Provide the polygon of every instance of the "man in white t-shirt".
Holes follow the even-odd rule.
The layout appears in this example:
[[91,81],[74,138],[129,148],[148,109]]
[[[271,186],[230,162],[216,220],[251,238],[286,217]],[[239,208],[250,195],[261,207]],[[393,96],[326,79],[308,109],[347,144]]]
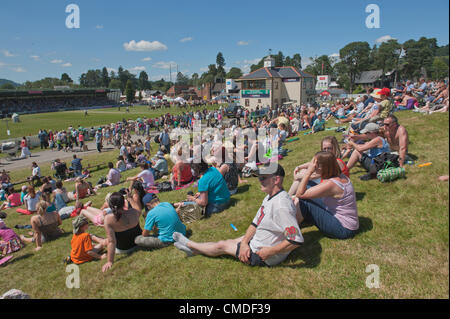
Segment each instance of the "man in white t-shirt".
[[284,169],[278,164],[273,164],[259,168],[259,178],[261,185],[261,190],[268,194],[264,199],[261,206],[251,224],[248,228],[244,236],[234,239],[227,240],[214,243],[198,243],[190,240],[180,233],[175,232],[173,238],[175,241],[175,247],[183,251],[189,256],[200,254],[212,257],[216,257],[222,255],[229,255],[234,256],[244,263],[254,266],[273,266],[278,264],[285,260],[291,251],[304,242],[300,229],[296,220],[296,210],[292,200],[289,195],[282,187],[283,181],[285,174]]
[[144,188],[147,188],[154,185],[154,178],[153,174],[149,169],[148,163],[141,163],[140,166],[142,170],[140,173],[133,177],[129,177],[128,176],[127,181],[134,181],[138,179],[142,181]]

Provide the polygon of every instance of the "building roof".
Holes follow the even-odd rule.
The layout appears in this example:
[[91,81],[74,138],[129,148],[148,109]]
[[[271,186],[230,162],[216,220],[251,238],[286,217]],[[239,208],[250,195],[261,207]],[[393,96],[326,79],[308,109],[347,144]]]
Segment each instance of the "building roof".
[[311,77],[315,77],[310,74],[300,70],[297,68],[290,66],[285,67],[281,67],[265,68],[266,67],[261,68],[241,77],[241,78],[237,79],[238,81],[241,80],[262,79],[269,78],[290,78]]
[[360,75],[360,76],[355,78],[355,84],[372,83],[376,82],[376,81],[381,79],[379,78],[383,75],[383,71],[381,70],[374,70],[370,71],[363,71]]

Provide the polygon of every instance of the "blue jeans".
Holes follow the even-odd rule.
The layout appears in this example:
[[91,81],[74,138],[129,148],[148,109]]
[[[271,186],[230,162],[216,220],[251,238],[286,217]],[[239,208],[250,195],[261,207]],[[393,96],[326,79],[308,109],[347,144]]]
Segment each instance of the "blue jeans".
[[301,214],[306,222],[311,223],[318,227],[320,231],[329,237],[340,239],[345,239],[350,238],[354,236],[356,231],[350,230],[343,227],[336,217],[322,206],[324,202],[314,199],[310,199],[306,200],[300,200],[299,202]]
[[206,216],[209,216],[214,213],[219,213],[226,209],[228,207],[229,201],[228,201],[224,203],[208,203],[206,207]]

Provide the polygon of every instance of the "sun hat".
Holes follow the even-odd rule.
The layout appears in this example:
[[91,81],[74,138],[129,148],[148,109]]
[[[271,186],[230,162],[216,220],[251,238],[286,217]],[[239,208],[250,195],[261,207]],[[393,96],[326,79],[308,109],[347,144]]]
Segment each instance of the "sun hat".
[[374,89],[374,91],[369,95],[375,98],[379,98],[382,96],[380,95],[381,89]]
[[78,233],[80,229],[83,225],[88,224],[88,222],[87,218],[81,215],[77,215],[72,222],[73,228],[73,233],[76,234]]
[[359,132],[362,134],[370,133],[373,132],[377,132],[380,128],[380,126],[378,124],[374,123],[369,123]]

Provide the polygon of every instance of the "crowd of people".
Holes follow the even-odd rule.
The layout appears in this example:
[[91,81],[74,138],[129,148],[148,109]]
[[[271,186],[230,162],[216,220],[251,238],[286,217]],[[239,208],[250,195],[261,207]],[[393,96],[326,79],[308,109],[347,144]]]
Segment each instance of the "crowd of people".
[[[358,162],[367,172],[360,180],[374,179],[379,168],[376,164],[382,155],[397,156],[399,167],[404,167],[412,158],[408,151],[409,139],[407,130],[393,113],[404,109],[402,104],[410,93],[418,104],[425,103],[429,107],[434,103],[448,104],[448,84],[432,82],[424,87],[399,86],[395,89],[383,88],[370,88],[362,98],[338,100],[332,105],[287,105],[271,108],[261,116],[251,118],[249,110],[241,110],[237,120],[223,121],[224,109],[187,112],[180,115],[167,114],[158,118],[132,122],[124,121],[98,128],[93,133],[100,153],[103,143],[115,145],[120,150],[116,163],[108,162],[108,174],[94,185],[86,180],[90,175],[75,154],[69,167],[59,159],[53,162],[54,176],[41,177],[37,164],[33,163],[30,185],[22,190],[23,195],[16,193],[5,171],[1,176],[6,202],[0,207],[5,218],[5,209],[25,205],[25,209],[18,208],[16,212],[31,215],[32,237],[6,235],[2,242],[3,250],[11,252],[28,242],[36,244],[37,251],[45,241],[57,238],[61,233],[60,226],[63,219],[73,217],[72,251],[65,261],[79,264],[96,259],[106,259],[101,271],[106,272],[113,266],[115,254],[129,253],[140,247],[147,249],[160,249],[173,244],[188,256],[201,255],[211,256],[230,255],[244,263],[254,266],[274,266],[284,261],[290,253],[304,242],[301,230],[303,224],[314,224],[323,234],[331,238],[346,239],[354,237],[360,229],[355,191],[351,179],[351,172]],[[232,196],[239,192],[239,184],[245,183],[250,176],[258,177],[261,191],[266,195],[244,235],[237,238],[205,243],[195,242],[186,237],[186,228],[181,211],[188,206],[199,207],[205,218],[228,210]],[[325,122],[333,118],[339,124],[350,123],[348,129],[343,132],[343,144],[334,136],[324,136],[317,152],[309,162],[298,165],[292,173],[293,182],[286,192],[284,182],[287,173],[278,161],[287,155],[286,144],[301,131],[309,129],[313,132],[324,131]],[[140,171],[126,179],[130,186],[108,194],[100,208],[92,207],[92,202],[82,203],[89,196],[97,196],[98,189],[121,184],[121,172],[139,167]],[[192,186],[196,182],[198,193],[188,193],[185,201],[172,203],[159,201],[158,192],[171,191]],[[203,121],[213,133],[199,136],[189,135],[189,143],[183,140],[180,133],[190,132],[196,121]],[[105,229],[106,239],[88,233],[89,223]],[[75,146],[80,142],[78,131],[85,131],[71,127],[66,134]],[[63,186],[63,182],[75,179],[75,190],[69,193]],[[153,141],[160,145],[157,150],[152,150],[150,132],[154,128],[158,133]],[[52,136],[41,130],[42,136],[47,136],[49,141],[58,140],[58,132]],[[231,141],[222,141],[227,129],[231,129]],[[263,139],[256,137],[261,130],[266,133]],[[240,129],[246,129],[256,134],[245,134]],[[132,142],[131,131],[136,134],[137,140]],[[141,214],[145,224],[142,230],[140,224]],[[0,229],[5,229],[5,224],[0,224]]]

